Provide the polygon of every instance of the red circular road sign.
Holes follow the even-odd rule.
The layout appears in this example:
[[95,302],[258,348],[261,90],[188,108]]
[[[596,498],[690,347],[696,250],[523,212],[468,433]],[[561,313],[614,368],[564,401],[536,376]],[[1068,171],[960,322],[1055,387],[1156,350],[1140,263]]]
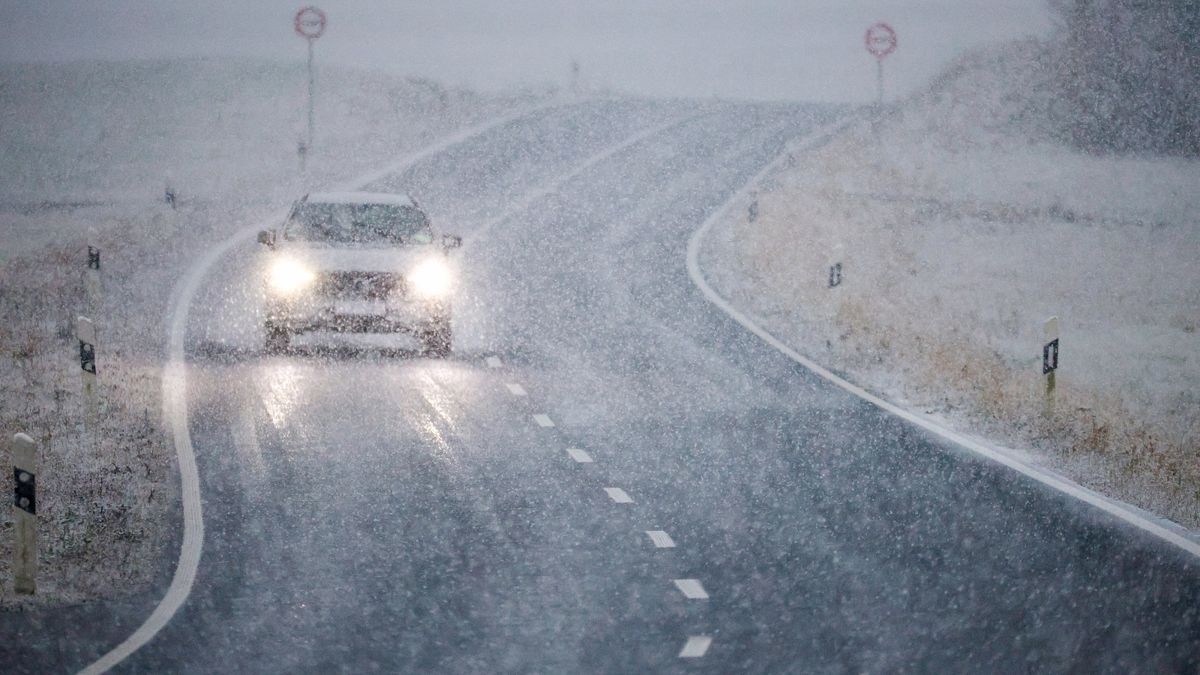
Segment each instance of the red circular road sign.
[[294,21],[294,28],[296,33],[310,40],[318,39],[323,33],[326,26],[326,16],[323,11],[314,6],[308,6],[299,10],[295,16]]
[[896,32],[887,23],[879,22],[869,27],[865,35],[865,44],[868,51],[877,58],[881,59],[894,52],[898,44]]

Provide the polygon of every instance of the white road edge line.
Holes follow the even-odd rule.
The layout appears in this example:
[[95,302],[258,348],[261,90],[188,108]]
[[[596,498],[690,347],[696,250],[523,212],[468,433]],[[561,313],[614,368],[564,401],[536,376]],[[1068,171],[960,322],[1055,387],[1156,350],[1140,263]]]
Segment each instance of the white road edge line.
[[593,463],[593,460],[587,452],[578,448],[567,448],[567,452],[575,462],[579,463]]
[[699,658],[704,656],[712,642],[712,637],[708,636],[689,636],[684,646],[677,657],[682,658]]
[[486,359],[486,363],[489,368],[500,368],[502,364],[499,358],[495,356],[488,356]]
[[[261,222],[241,230],[210,249],[188,270],[173,292],[168,323],[168,361],[164,368],[162,379],[164,417],[171,428],[180,472],[184,527],[179,556],[171,583],[163,597],[147,619],[129,637],[80,671],[81,675],[97,675],[110,670],[147,643],[168,623],[186,600],[194,583],[202,550],[204,531],[198,471],[188,425],[184,339],[190,305],[206,273],[218,260],[235,247],[252,240],[260,229],[273,226],[286,216],[286,211],[279,211]],[[344,191],[401,171],[420,160],[493,129],[532,114],[559,106],[555,103],[528,108],[498,119],[480,124],[451,135],[383,168],[330,188],[331,191]]]
[[554,427],[555,425],[548,415],[544,414],[534,414],[533,419],[540,427],[547,428]]
[[520,384],[514,383],[507,383],[506,387],[512,395],[522,397],[527,396],[527,392],[525,390]]
[[706,600],[710,597],[703,587],[700,581],[696,579],[677,579],[672,582],[687,599]]
[[604,490],[613,502],[621,504],[633,503],[633,500],[623,489],[615,487],[605,487]]
[[675,544],[673,540],[667,532],[660,530],[651,530],[646,532],[656,548],[674,548]]
[[1001,449],[967,437],[925,417],[904,409],[877,396],[846,380],[795,351],[734,306],[711,287],[699,266],[698,258],[703,239],[715,223],[741,198],[790,157],[791,153],[809,150],[825,142],[836,133],[855,121],[857,116],[822,127],[800,140],[761,170],[708,217],[688,241],[686,265],[690,278],[708,300],[748,330],[797,363],[826,380],[892,414],[940,436],[969,451],[1007,467],[1066,495],[1082,501],[1171,544],[1196,557],[1200,557],[1200,543],[1180,533],[1187,530],[1172,522],[1179,532],[1134,511],[1132,507],[1020,460]]

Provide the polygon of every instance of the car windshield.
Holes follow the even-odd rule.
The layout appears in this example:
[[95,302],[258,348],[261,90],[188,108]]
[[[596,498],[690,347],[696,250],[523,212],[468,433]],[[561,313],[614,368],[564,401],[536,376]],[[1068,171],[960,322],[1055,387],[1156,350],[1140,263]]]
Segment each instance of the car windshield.
[[422,245],[431,243],[433,238],[428,219],[422,211],[414,207],[382,204],[319,203],[301,202],[294,209],[285,229],[285,239],[316,242],[372,244],[379,243],[406,245]]

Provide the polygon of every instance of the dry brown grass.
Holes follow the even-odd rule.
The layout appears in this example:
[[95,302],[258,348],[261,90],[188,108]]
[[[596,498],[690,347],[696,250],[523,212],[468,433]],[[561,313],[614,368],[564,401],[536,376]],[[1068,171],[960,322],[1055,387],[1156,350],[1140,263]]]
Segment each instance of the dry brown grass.
[[[1060,370],[1053,408],[1047,412],[1044,377],[1034,360],[1015,362],[991,347],[992,340],[1015,336],[1019,319],[1012,315],[988,322],[975,315],[958,315],[940,302],[937,293],[925,304],[911,304],[891,291],[899,278],[923,274],[904,235],[921,226],[929,206],[913,201],[872,200],[838,187],[836,177],[861,150],[851,138],[838,141],[809,160],[816,168],[803,174],[807,182],[781,185],[760,194],[761,221],[750,225],[735,211],[736,222],[726,224],[734,245],[731,261],[749,285],[740,296],[802,343],[801,350],[867,384],[878,374],[884,381],[900,383],[907,399],[922,408],[967,417],[972,428],[1010,446],[1034,448],[1059,458],[1053,463],[1086,485],[1194,528],[1200,526],[1200,424],[1188,424],[1185,413],[1169,425],[1153,425],[1121,392],[1088,385]],[[887,254],[871,256],[876,268],[855,267],[853,255],[845,255],[848,284],[831,291],[823,274],[834,251],[883,250]],[[882,170],[870,180],[903,194],[921,189],[901,176]],[[1181,314],[1170,321],[1186,330],[1196,319]],[[984,207],[966,205],[959,208],[978,211]]]
[[72,329],[73,317],[83,312],[82,254],[64,247],[55,247],[7,261],[0,269],[0,429],[0,466],[10,466],[8,441],[16,431],[30,434],[39,444],[39,591],[37,597],[16,597],[11,590],[12,509],[5,508],[0,519],[0,608],[71,603],[106,595],[131,593],[149,583],[168,537],[169,518],[176,491],[168,443],[159,427],[155,354],[140,353],[125,342],[125,332],[138,327],[113,325],[104,309],[95,317],[101,337],[97,360],[100,373],[101,417],[91,428],[85,429],[77,346]]

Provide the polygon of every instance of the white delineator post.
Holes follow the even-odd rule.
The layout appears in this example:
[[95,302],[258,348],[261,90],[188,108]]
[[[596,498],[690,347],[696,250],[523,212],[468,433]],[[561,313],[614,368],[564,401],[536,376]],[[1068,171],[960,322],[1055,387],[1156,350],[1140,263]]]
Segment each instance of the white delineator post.
[[97,233],[94,227],[89,227],[87,239],[87,257],[84,278],[84,283],[86,299],[86,306],[89,312],[95,313],[99,311],[101,299],[101,280],[100,276],[101,260]]
[[81,316],[76,319],[76,336],[78,340],[82,387],[85,407],[85,423],[90,426],[97,420],[98,405],[96,354],[96,345],[97,337],[94,323],[86,317]]
[[843,278],[843,269],[844,247],[840,242],[832,246],[827,260],[829,273],[828,278],[828,284],[829,288],[834,288],[841,285]]
[[1043,325],[1044,339],[1042,358],[1042,372],[1046,377],[1044,414],[1049,417],[1054,411],[1056,383],[1056,372],[1058,365],[1058,360],[1060,329],[1058,317],[1054,316],[1046,320]]
[[38,558],[36,479],[38,468],[36,444],[31,437],[23,433],[16,433],[12,439],[11,450],[14,484],[14,548],[13,575],[14,591],[19,594],[35,594]]

